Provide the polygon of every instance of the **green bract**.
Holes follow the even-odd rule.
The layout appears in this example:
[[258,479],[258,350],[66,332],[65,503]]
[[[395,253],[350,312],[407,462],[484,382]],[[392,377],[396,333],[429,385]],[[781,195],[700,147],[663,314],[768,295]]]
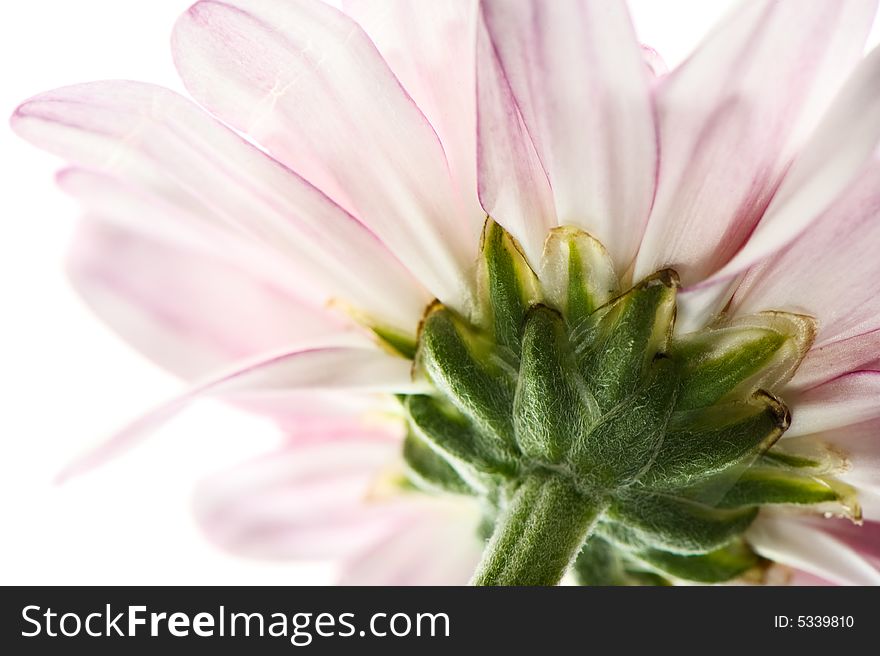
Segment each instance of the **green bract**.
[[550,232],[538,276],[534,273],[511,236],[489,219],[484,231],[478,274],[479,304],[467,318],[435,302],[425,313],[415,354],[415,372],[432,383],[433,394],[402,397],[410,429],[403,451],[413,483],[427,490],[478,496],[484,509],[487,549],[473,581],[478,584],[555,584],[570,569],[582,584],[663,584],[673,580],[722,582],[756,570],[762,564],[742,536],[763,505],[844,503],[850,490],[816,470],[815,462],[776,451],[773,446],[791,422],[788,408],[773,392],[790,378],[813,341],[815,323],[808,317],[775,311],[724,321],[692,334],[674,336],[678,276],[664,269],[623,291],[603,246],[586,233],[566,226]]

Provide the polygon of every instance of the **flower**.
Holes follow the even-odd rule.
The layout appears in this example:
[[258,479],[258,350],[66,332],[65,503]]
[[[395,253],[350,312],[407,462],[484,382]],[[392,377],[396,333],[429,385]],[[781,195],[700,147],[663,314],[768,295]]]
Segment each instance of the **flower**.
[[[493,534],[475,580],[486,583],[555,581],[575,557],[581,582],[719,581],[745,575],[773,582],[771,562],[792,568],[795,581],[880,584],[880,443],[880,313],[876,245],[880,240],[880,50],[862,56],[876,1],[746,2],[723,21],[684,63],[669,73],[636,40],[624,4],[589,0],[431,3],[351,0],[343,12],[315,1],[201,0],[180,18],[173,35],[174,58],[187,89],[205,110],[171,91],[135,82],[99,82],[55,90],[25,101],[12,118],[18,134],[72,162],[58,181],[87,211],[71,256],[70,275],[87,304],[138,349],[195,384],[189,392],[138,421],[77,467],[101,461],[202,395],[217,396],[276,418],[288,438],[277,451],[204,484],[198,514],[210,537],[234,550],[267,557],[338,557],[347,583],[465,583],[478,564],[486,535]],[[535,574],[535,549],[552,554],[551,571]],[[528,533],[534,512],[554,531]]]

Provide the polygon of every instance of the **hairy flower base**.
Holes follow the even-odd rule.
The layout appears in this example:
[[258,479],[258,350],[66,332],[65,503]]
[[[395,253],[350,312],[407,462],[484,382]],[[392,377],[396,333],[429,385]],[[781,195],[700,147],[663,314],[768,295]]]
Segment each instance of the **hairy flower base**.
[[488,544],[474,582],[489,585],[556,584],[571,566],[581,584],[665,583],[672,579],[711,582],[726,581],[756,569],[761,564],[742,536],[764,504],[835,504],[855,513],[852,490],[821,473],[822,462],[789,456],[773,446],[790,424],[789,410],[773,392],[790,378],[814,339],[813,319],[784,312],[766,312],[732,321],[721,318],[709,328],[679,336],[673,334],[678,278],[673,270],[660,271],[621,293],[619,280],[602,245],[586,233],[570,228],[553,229],[546,242],[539,280],[508,233],[488,219],[477,273],[479,302],[467,318],[437,303],[427,310],[416,347],[416,371],[433,385],[433,394],[402,397],[411,429],[403,450],[412,482],[425,489],[477,496],[483,503]]

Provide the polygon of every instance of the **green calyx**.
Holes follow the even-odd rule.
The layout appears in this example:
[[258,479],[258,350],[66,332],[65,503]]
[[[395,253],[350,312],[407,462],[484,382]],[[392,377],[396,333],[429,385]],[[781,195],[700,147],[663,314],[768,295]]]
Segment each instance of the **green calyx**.
[[402,397],[410,429],[403,451],[412,483],[429,491],[476,496],[484,507],[487,547],[473,583],[484,585],[555,585],[569,570],[581,584],[606,585],[664,584],[677,580],[720,582],[759,571],[763,563],[750,549],[743,535],[764,504],[846,504],[850,490],[815,469],[813,461],[778,452],[773,446],[791,422],[785,403],[771,393],[790,378],[814,338],[811,318],[775,311],[718,323],[697,333],[673,335],[678,281],[675,271],[663,270],[622,291],[604,247],[586,233],[567,227],[550,231],[537,275],[529,265],[512,237],[490,219],[484,231],[478,274],[480,302],[467,318],[437,303],[429,307],[420,328],[414,370],[432,384],[433,394]]

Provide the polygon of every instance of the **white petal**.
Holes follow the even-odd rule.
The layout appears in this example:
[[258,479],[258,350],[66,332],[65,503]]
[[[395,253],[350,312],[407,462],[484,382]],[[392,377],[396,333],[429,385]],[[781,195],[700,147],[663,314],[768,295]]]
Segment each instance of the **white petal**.
[[[483,0],[482,13],[498,66],[494,72],[490,55],[479,62],[480,74],[494,74],[509,84],[513,100],[527,132],[550,181],[559,225],[577,225],[596,237],[607,247],[620,271],[626,270],[634,255],[652,202],[657,154],[654,124],[649,94],[649,75],[624,3],[585,0],[510,2]],[[480,98],[480,113],[493,111],[499,124],[513,109],[498,101],[492,108]],[[484,135],[481,115],[480,147],[495,136],[490,132]],[[496,174],[494,184],[512,183]]]
[[351,18],[317,0],[232,0],[225,2],[200,1],[179,19],[172,38],[175,62],[187,88],[196,99],[228,123],[252,136],[278,158],[365,222],[438,298],[451,305],[461,305],[464,286],[461,273],[471,265],[478,245],[470,240],[469,218],[460,211],[443,149],[433,128],[401,86],[369,38]]

